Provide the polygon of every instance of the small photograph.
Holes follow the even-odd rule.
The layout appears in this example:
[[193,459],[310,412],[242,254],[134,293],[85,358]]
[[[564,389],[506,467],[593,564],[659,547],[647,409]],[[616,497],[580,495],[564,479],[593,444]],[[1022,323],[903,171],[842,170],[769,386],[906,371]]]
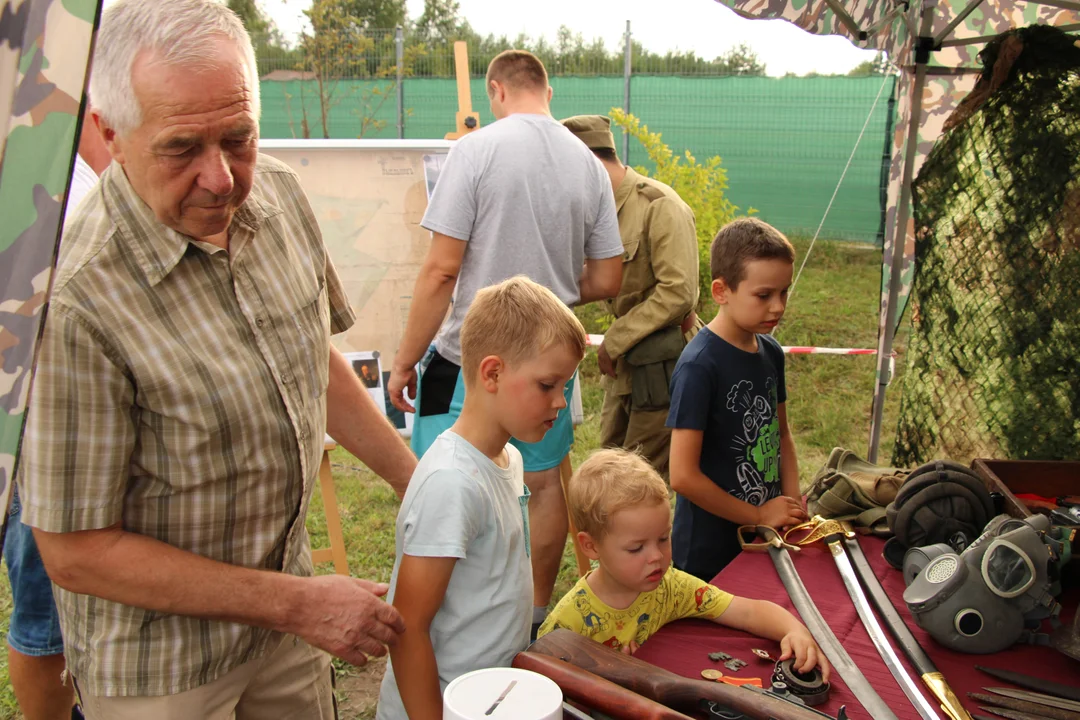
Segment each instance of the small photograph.
[[440,173],[442,165],[448,153],[427,154],[423,156],[423,162],[427,195],[428,199],[430,200]]
[[368,389],[374,389],[380,387],[380,372],[379,363],[377,357],[372,359],[356,360],[352,360],[352,366],[354,371]]

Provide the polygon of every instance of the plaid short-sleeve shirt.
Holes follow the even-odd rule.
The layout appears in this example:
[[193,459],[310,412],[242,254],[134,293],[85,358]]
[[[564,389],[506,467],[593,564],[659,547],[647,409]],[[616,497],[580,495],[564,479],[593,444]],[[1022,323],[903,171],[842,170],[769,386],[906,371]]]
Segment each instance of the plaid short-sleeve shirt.
[[[66,228],[38,360],[21,454],[19,481],[24,523],[53,533],[97,529],[120,523],[127,530],[221,562],[308,576],[312,571],[304,520],[323,451],[330,334],[348,329],[354,318],[296,174],[278,161],[260,155],[251,192],[231,221],[229,250],[195,241],[160,224],[114,163]],[[148,611],[55,588],[69,668],[85,692],[104,696],[173,694],[202,685],[266,651],[276,634],[257,628]]]

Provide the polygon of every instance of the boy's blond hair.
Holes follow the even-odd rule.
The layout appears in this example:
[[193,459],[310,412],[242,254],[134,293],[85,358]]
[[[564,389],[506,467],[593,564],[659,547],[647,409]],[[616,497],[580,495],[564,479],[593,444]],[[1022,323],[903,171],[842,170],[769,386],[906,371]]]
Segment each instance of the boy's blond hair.
[[640,454],[622,449],[605,449],[594,452],[576,471],[568,484],[567,499],[570,515],[577,530],[586,532],[598,541],[610,527],[612,517],[620,510],[645,505],[669,503],[668,489],[663,480],[653,467]]
[[481,361],[488,356],[498,356],[507,364],[514,365],[528,358],[536,356],[554,346],[564,347],[580,359],[584,357],[587,338],[584,328],[572,311],[547,288],[523,276],[517,276],[478,291],[464,319],[460,335],[462,369],[467,387],[473,383]]
[[780,259],[794,264],[795,253],[792,245],[783,233],[758,218],[748,217],[735,220],[722,227],[714,238],[710,251],[710,267],[712,281],[722,279],[730,290],[735,290],[745,277],[747,263],[754,260]]

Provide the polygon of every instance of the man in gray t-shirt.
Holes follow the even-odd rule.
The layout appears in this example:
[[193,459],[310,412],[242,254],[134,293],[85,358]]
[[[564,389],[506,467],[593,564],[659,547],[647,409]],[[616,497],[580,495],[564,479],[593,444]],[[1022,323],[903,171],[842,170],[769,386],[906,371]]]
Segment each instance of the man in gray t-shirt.
[[[549,113],[551,91],[543,64],[529,52],[509,50],[494,58],[488,69],[486,85],[496,123],[459,139],[446,160],[421,225],[433,233],[432,244],[415,285],[406,330],[394,361],[388,388],[392,402],[400,411],[415,412],[411,447],[420,457],[442,431],[450,427],[460,410],[465,388],[460,376],[459,334],[462,320],[478,289],[520,274],[550,288],[568,306],[614,297],[621,283],[623,250],[609,178],[593,154]],[[567,516],[558,469],[574,438],[568,407],[564,409],[541,443],[515,443],[523,455],[525,480],[531,492],[532,560],[534,584],[534,624],[544,619],[567,535]],[[414,368],[422,359],[423,375],[418,379]],[[415,409],[404,396],[417,400]],[[568,402],[573,384],[565,389]]]

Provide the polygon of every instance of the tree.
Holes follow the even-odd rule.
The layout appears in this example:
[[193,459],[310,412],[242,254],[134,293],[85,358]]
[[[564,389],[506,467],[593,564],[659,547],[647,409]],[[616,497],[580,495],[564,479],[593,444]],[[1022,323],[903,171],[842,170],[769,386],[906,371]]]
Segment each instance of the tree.
[[425,0],[423,12],[415,23],[415,29],[423,42],[440,42],[444,43],[456,37],[461,26],[461,19],[459,15],[460,6],[456,0]]
[[887,74],[889,69],[887,57],[884,52],[878,52],[872,60],[865,61],[854,67],[847,75],[850,77],[857,77],[880,76]]
[[228,0],[227,6],[238,15],[250,35],[257,37],[268,32],[272,24],[270,20],[266,17],[255,0]]
[[406,14],[406,0],[340,0],[336,4],[340,5],[344,14],[356,19],[362,28],[389,30],[405,24]]
[[[700,303],[711,296],[710,250],[714,232],[737,217],[739,208],[729,201],[724,193],[728,187],[726,171],[719,156],[713,156],[701,164],[688,150],[682,155],[675,154],[669,146],[663,142],[660,133],[651,132],[638,118],[618,108],[612,108],[609,114],[613,125],[641,143],[655,168],[650,176],[673,188],[694,212],[699,252],[699,267]],[[650,175],[643,167],[636,167],[637,171],[644,175]],[[750,208],[746,214],[753,214],[757,211]]]
[[[348,8],[352,3],[347,0],[314,0],[310,8],[303,11],[312,26],[312,33],[302,33],[299,44],[303,55],[301,68],[311,73],[316,84],[323,137],[329,138],[329,111],[341,98],[336,98],[338,85],[343,77],[348,74],[349,64],[364,53],[367,38],[362,35],[362,19],[349,13]],[[306,104],[302,95],[304,138],[309,137],[309,127]],[[304,83],[300,85],[303,94]]]
[[760,62],[758,56],[748,45],[741,43],[715,59],[713,63],[723,74],[737,75],[760,76],[765,75],[766,68],[764,64]]

